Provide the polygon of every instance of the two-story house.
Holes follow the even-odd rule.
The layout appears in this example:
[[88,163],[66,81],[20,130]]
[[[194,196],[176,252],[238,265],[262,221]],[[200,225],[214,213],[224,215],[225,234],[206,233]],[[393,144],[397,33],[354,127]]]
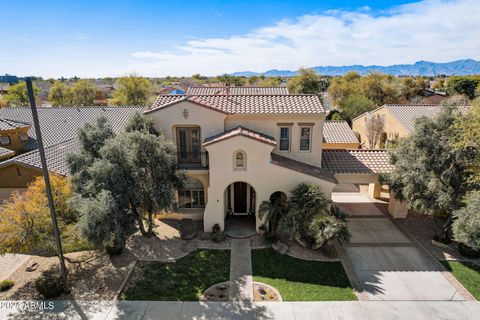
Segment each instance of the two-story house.
[[323,130],[325,113],[317,95],[262,94],[236,95],[215,94],[211,95],[161,95],[150,109],[144,113],[152,118],[157,128],[162,130],[166,137],[172,140],[177,146],[179,164],[191,179],[185,188],[179,191],[179,216],[204,219],[204,229],[209,232],[216,223],[223,229],[227,218],[231,215],[252,215],[257,229],[263,224],[256,214],[262,201],[267,200],[279,193],[285,198],[295,186],[302,182],[320,185],[325,194],[329,197],[337,182],[332,173],[321,168]]

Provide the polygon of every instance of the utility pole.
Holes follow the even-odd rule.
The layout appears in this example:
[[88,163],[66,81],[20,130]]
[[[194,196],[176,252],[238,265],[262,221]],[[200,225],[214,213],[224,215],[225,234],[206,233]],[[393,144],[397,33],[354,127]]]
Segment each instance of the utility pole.
[[41,133],[38,116],[35,100],[31,78],[27,78],[26,81],[27,90],[30,103],[38,147],[40,155],[48,202],[51,214],[53,234],[56,241],[57,249],[57,253],[59,258],[62,280],[63,280],[64,292],[69,292],[69,287],[68,282],[67,271],[64,258],[61,241],[54,204],[49,175],[45,154]]

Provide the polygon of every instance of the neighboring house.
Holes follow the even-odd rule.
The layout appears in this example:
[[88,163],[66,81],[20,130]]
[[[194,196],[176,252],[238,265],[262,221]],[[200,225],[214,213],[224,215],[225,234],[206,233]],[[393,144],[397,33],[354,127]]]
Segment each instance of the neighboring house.
[[268,87],[246,86],[194,86],[188,88],[186,92],[187,95],[228,95],[226,94],[235,95],[285,95],[289,94],[287,87]]
[[172,90],[172,91],[168,93],[171,94],[177,95],[181,95],[185,94],[185,91],[178,89],[174,89],[176,90]]
[[449,98],[448,97],[447,93],[443,92],[436,91],[431,89],[425,89],[424,93],[425,97],[421,100],[423,104],[436,105],[440,105],[442,101],[443,101]]
[[322,147],[324,149],[357,149],[360,147],[360,143],[352,130],[346,121],[325,121],[324,127]]
[[107,106],[108,104],[108,100],[106,95],[104,91],[100,90],[98,90],[95,92],[95,96],[93,101],[93,105],[96,106]]
[[31,127],[30,123],[3,118],[0,117],[0,147],[11,150],[15,154],[19,153],[23,150],[29,139],[28,132]]
[[[222,231],[230,217],[237,215],[249,215],[254,222],[257,230],[263,223],[256,214],[262,201],[266,201],[280,194],[282,199],[288,198],[292,189],[301,183],[312,183],[320,186],[323,191],[329,198],[334,187],[339,183],[363,183],[378,188],[378,172],[371,165],[390,170],[386,151],[375,151],[367,157],[352,157],[346,149],[339,157],[327,157],[326,167],[322,162],[325,111],[317,95],[261,94],[239,95],[229,94],[193,95],[161,95],[150,109],[144,112],[153,120],[155,126],[163,131],[167,138],[172,140],[177,147],[179,164],[189,177],[189,183],[178,194],[179,209],[170,217],[203,219],[205,232],[211,231],[214,225],[218,224]],[[338,172],[326,168],[337,168],[336,161],[356,169],[349,173]],[[350,129],[348,133],[351,139],[353,134]]]
[[[48,166],[51,173],[62,175],[69,175],[65,160],[67,154],[78,149],[77,136],[77,130],[87,123],[92,123],[100,116],[105,116],[111,124],[114,131],[119,132],[123,129],[130,117],[136,112],[143,112],[144,107],[87,107],[77,108],[70,107],[66,108],[38,108],[38,113]],[[10,125],[16,128],[0,132],[1,137],[3,132],[13,133],[10,137],[11,147],[18,154],[10,159],[0,159],[0,199],[7,197],[12,191],[26,188],[28,183],[33,181],[35,177],[41,175],[41,165],[33,122],[30,108],[19,107],[0,109],[0,119],[8,119],[6,124],[0,120],[0,129]]]
[[[416,118],[424,117],[433,118],[441,112],[442,107],[437,105],[410,104],[408,105],[390,105],[386,104],[370,112],[365,113],[353,119],[352,124],[352,128],[354,132],[358,133],[362,146],[366,148],[370,147],[368,141],[366,131],[366,124],[368,117],[375,115],[379,115],[384,118],[384,131],[380,142],[380,146],[387,145],[395,145],[398,141],[398,139],[403,138],[413,131]],[[378,145],[374,147],[379,147]]]

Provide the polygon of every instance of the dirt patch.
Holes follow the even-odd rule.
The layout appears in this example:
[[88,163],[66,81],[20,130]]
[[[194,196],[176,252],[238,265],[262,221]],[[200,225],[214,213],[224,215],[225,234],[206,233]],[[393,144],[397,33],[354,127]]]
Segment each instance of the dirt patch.
[[[428,250],[439,260],[468,260],[460,254],[458,250],[458,244],[454,241],[448,245],[434,241],[433,238],[442,228],[445,221],[444,219],[428,215],[419,214],[411,211],[405,219],[396,219],[395,223],[402,227]],[[479,263],[480,263],[480,259],[474,259]]]

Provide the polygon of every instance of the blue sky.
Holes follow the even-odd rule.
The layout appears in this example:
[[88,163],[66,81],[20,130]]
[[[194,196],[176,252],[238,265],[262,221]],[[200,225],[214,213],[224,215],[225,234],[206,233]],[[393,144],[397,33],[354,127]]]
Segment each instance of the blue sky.
[[3,1],[0,7],[0,20],[4,27],[0,35],[0,73],[8,73],[49,77],[72,76],[92,77],[115,76],[135,73],[146,76],[179,75],[190,75],[197,72],[208,75],[247,70],[260,71],[271,69],[295,69],[302,66],[360,64],[379,64],[410,63],[420,60],[446,61],[463,58],[480,59],[480,23],[476,14],[480,9],[480,0],[374,1],[131,1],[60,1]]

